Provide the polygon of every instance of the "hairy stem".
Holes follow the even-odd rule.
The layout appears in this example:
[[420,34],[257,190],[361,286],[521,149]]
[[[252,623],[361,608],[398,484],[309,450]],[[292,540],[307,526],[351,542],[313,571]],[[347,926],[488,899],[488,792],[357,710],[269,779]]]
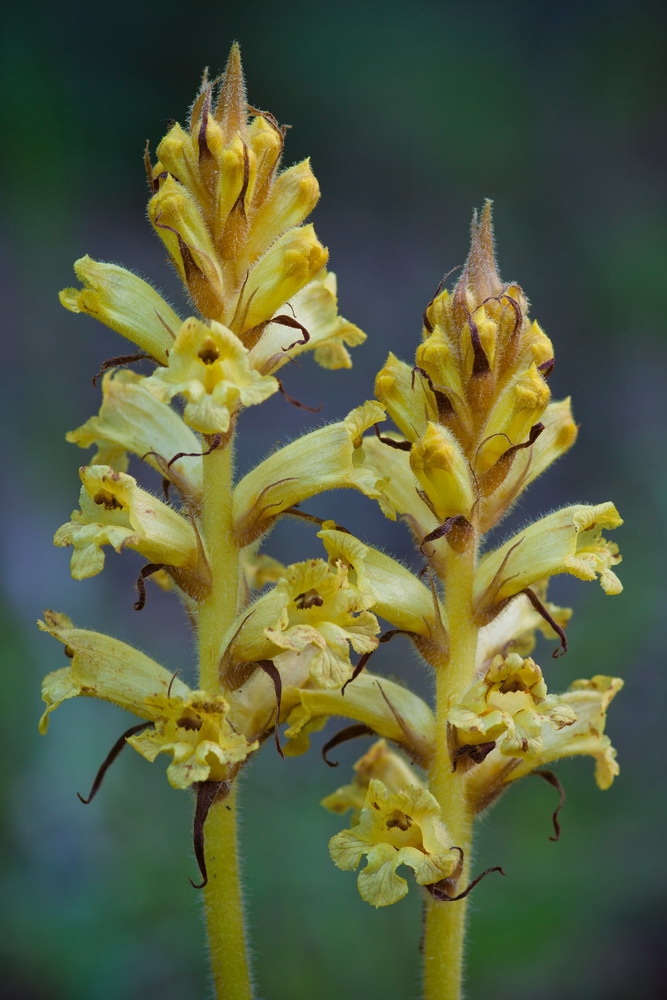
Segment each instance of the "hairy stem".
[[[478,635],[478,628],[473,619],[472,589],[477,547],[471,542],[464,552],[460,554],[448,548],[445,558],[445,605],[448,617],[450,642],[448,656],[438,665],[436,673],[436,751],[429,776],[429,788],[441,805],[443,817],[454,844],[463,850],[463,867],[458,883],[458,891],[462,891],[469,882],[473,819],[460,772],[453,771],[448,745],[447,716],[450,706],[458,701],[471,683],[474,675]],[[462,985],[464,937],[467,899],[451,902],[428,899],[427,906],[424,945],[424,1000],[460,1000]]]
[[[208,935],[216,1000],[251,1000],[252,990],[247,952],[237,846],[237,792],[235,784],[229,795],[211,806],[205,825],[205,854],[209,881],[204,890]],[[217,693],[222,691],[219,669],[222,639],[237,612],[239,554],[232,533],[232,486],[233,454],[231,441],[226,448],[220,448],[203,458],[204,478],[202,528],[211,574],[211,592],[199,607],[198,624],[200,659],[200,685],[206,692]]]

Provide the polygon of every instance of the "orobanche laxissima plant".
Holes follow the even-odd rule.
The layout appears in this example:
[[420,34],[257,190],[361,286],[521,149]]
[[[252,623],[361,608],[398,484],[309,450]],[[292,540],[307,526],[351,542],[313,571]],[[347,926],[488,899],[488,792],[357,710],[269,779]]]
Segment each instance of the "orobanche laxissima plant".
[[[103,570],[106,545],[141,555],[136,609],[145,603],[147,577],[178,595],[198,639],[199,672],[195,687],[119,639],[78,628],[64,614],[47,611],[40,626],[63,644],[68,663],[45,678],[43,732],[55,707],[79,694],[111,701],[137,717],[103,762],[87,800],[94,796],[108,767],[126,743],[150,761],[166,753],[170,785],[194,792],[194,849],[205,899],[215,989],[224,1000],[251,998],[235,834],[238,775],[266,741],[287,757],[307,752],[311,735],[334,716],[349,720],[322,748],[326,761],[333,747],[356,736],[376,739],[357,763],[351,781],[327,795],[322,805],[346,818],[328,845],[334,865],[357,874],[358,892],[373,908],[396,903],[408,892],[408,878],[422,888],[425,908],[424,993],[427,999],[460,997],[466,896],[485,874],[471,867],[473,823],[514,781],[538,773],[563,793],[550,765],[568,755],[591,754],[599,787],[608,788],[619,770],[605,727],[606,708],[623,682],[600,674],[552,695],[532,654],[537,630],[558,642],[555,654],[566,651],[569,611],[548,601],[548,579],[559,572],[599,582],[606,594],[618,594],[617,548],[602,535],[622,523],[612,503],[566,506],[529,525],[496,549],[485,549],[484,540],[534,479],[572,446],[577,435],[568,400],[551,403],[548,379],[554,364],[552,343],[533,319],[520,285],[501,281],[495,264],[490,204],[473,219],[470,254],[451,292],[441,284],[424,311],[422,336],[412,364],[390,355],[375,381],[376,399],[276,450],[237,482],[233,474],[234,441],[241,413],[283,390],[278,371],[308,351],[326,368],[350,367],[349,347],[362,343],[365,334],[338,314],[335,275],[326,270],[327,252],[305,221],[319,197],[309,160],[281,170],[285,131],[271,114],[248,106],[238,47],[233,47],[222,80],[204,80],[185,127],[174,123],[146,165],[150,187],[149,218],[184,283],[191,306],[179,314],[150,285],[121,267],[84,257],[74,265],[81,286],[60,293],[65,308],[95,317],[136,345],[136,352],[104,362],[101,411],[67,437],[95,454],[82,470],[79,508],[55,534],[56,545],[71,546],[71,575],[82,580]],[[377,502],[385,517],[407,521],[424,562],[419,576],[335,523],[300,511],[302,501],[333,488],[355,488]],[[398,633],[408,637],[434,678],[434,703],[366,669],[371,654]],[[324,552],[285,567],[259,549],[272,527],[285,515],[316,525]],[[128,470],[130,454],[163,477],[163,499],[145,490]],[[151,374],[141,377],[128,365],[140,358],[155,363]]]

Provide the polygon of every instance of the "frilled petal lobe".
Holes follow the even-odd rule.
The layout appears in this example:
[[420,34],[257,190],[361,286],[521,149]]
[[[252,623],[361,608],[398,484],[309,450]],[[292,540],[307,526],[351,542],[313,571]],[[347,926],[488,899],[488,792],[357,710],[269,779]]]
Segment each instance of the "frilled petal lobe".
[[97,698],[111,702],[145,719],[153,719],[153,713],[147,700],[165,694],[170,689],[173,696],[186,696],[189,689],[176,677],[149,657],[125,643],[100,633],[76,628],[67,616],[46,610],[43,622],[38,623],[41,629],[49,633],[65,645],[67,654],[71,656],[71,664],[48,675],[43,681],[42,696],[47,708],[40,722],[40,731],[45,732],[48,726],[48,715],[65,700],[80,695]]
[[295,337],[294,329],[277,322],[269,323],[264,330],[258,343],[250,352],[251,364],[261,372],[274,372],[298,355],[313,350],[316,362],[328,369],[350,368],[352,363],[347,347],[357,346],[365,341],[366,335],[357,327],[339,315],[337,307],[336,278],[335,273],[323,271],[320,275],[303,288],[283,306],[280,312],[295,320],[308,332],[309,339]]
[[191,524],[173,509],[139,487],[133,477],[117,472],[106,466],[88,466],[79,470],[83,484],[80,496],[80,511],[74,511],[71,520],[59,528],[54,538],[55,544],[61,546],[73,545],[71,572],[74,579],[83,579],[94,575],[103,569],[104,557],[102,546],[109,544],[118,552],[127,547],[136,549],[151,562],[192,570],[200,569],[203,584],[202,550]]
[[228,721],[229,703],[221,696],[212,696],[202,691],[193,691],[184,696],[161,694],[148,699],[147,704],[155,723],[153,728],[133,736],[127,741],[151,763],[161,753],[170,753],[173,758],[167,769],[168,780],[173,787],[181,789],[201,781],[221,781],[228,778],[230,766],[241,764],[259,745],[256,741],[249,743]]
[[384,412],[376,403],[368,402],[352,411],[342,422],[334,423],[305,435],[275,452],[258,465],[239,482],[234,492],[234,515],[235,531],[240,545],[248,544],[269,528],[273,520],[285,509],[325,490],[348,487],[356,488],[370,497],[381,501],[382,495],[377,485],[378,473],[363,464],[360,445],[363,432],[374,423],[384,419]]
[[[113,464],[103,459],[115,451],[124,458],[128,452],[143,458],[160,473],[176,480],[180,487],[192,497],[199,498],[202,486],[202,460],[196,454],[202,449],[199,440],[172,408],[157,398],[146,386],[147,379],[125,370],[106,373],[102,383],[103,400],[99,415],[92,417],[82,426],[67,434],[67,440],[84,448],[96,445],[98,450],[90,465]],[[186,454],[167,470],[166,465],[178,453]],[[113,465],[114,471],[125,472],[126,459],[121,466]]]
[[166,363],[168,354],[182,321],[155,289],[130,271],[113,264],[94,261],[88,255],[75,262],[74,269],[77,277],[85,286],[81,289],[67,288],[60,293],[60,300],[63,306],[72,312],[91,315],[124,336],[162,364]]
[[613,504],[608,502],[595,506],[579,505],[562,509],[536,522],[497,550],[484,557],[477,571],[475,582],[475,598],[480,615],[486,609],[522,591],[533,584],[555,574],[569,573],[583,580],[593,580],[599,576],[601,585],[607,594],[618,594],[623,587],[611,567],[620,561],[617,546],[602,537],[603,528],[613,529],[623,523]]
[[187,400],[183,418],[193,429],[206,434],[225,433],[229,428],[232,415],[239,406],[248,406],[260,403],[278,390],[278,382],[272,377],[259,374],[250,364],[248,352],[232,332],[217,322],[205,322],[191,317],[184,322],[170,352],[168,365],[157,370],[146,382],[146,387],[166,402],[179,394]]
[[459,852],[453,850],[437,801],[428,791],[416,784],[391,793],[378,778],[372,778],[369,784],[364,805],[354,826],[334,836],[329,845],[332,860],[342,870],[355,870],[365,855],[367,863],[358,878],[358,888],[363,899],[375,907],[391,905],[407,894],[409,884],[396,872],[403,864],[411,868],[419,885],[431,884],[449,876],[454,870],[460,858]]

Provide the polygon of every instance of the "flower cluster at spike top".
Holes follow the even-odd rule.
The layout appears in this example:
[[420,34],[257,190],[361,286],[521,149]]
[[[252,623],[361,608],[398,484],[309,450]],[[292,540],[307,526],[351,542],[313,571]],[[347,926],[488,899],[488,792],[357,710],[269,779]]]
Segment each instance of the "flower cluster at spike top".
[[[499,522],[530,483],[573,445],[577,432],[568,400],[551,402],[548,379],[555,362],[551,341],[529,314],[521,286],[500,280],[495,261],[490,204],[473,220],[471,252],[452,292],[441,286],[426,307],[414,364],[390,355],[375,381],[376,399],[280,448],[214,497],[210,469],[231,449],[241,412],[282,390],[277,371],[309,350],[325,368],[350,367],[349,347],[363,343],[365,334],[338,314],[335,275],[326,270],[327,252],[306,220],[320,194],[308,160],[281,170],[285,131],[272,115],[248,106],[237,46],[220,81],[204,80],[186,127],[174,124],[146,164],[151,186],[148,215],[185,287],[191,308],[178,312],[153,288],[127,269],[83,257],[74,267],[82,286],[60,293],[66,309],[96,318],[132,342],[137,352],[105,361],[100,411],[67,437],[95,453],[81,474],[80,506],[55,534],[56,545],[71,547],[71,573],[80,580],[103,570],[106,548],[139,552],[137,609],[144,605],[148,577],[178,595],[198,629],[202,660],[213,664],[196,688],[119,639],[77,628],[64,614],[48,611],[39,625],[63,644],[68,661],[45,678],[43,732],[55,707],[78,695],[113,701],[139,719],[121,738],[97,776],[92,792],[125,742],[150,761],[166,753],[170,784],[196,790],[195,845],[205,884],[204,826],[209,808],[228,794],[239,772],[268,738],[286,758],[309,750],[311,736],[335,716],[351,721],[323,747],[327,764],[333,747],[349,738],[377,738],[355,766],[354,779],[323,800],[328,810],[349,815],[349,827],[331,838],[331,858],[340,869],[357,869],[360,895],[375,907],[394,903],[408,892],[407,873],[428,890],[431,906],[464,898],[471,886],[454,800],[475,817],[515,781],[536,771],[560,787],[547,765],[574,754],[594,757],[598,786],[608,788],[619,769],[605,728],[606,708],[623,683],[606,675],[575,682],[562,694],[551,694],[533,653],[538,630],[565,652],[570,612],[547,599],[548,580],[561,572],[599,582],[608,595],[622,590],[614,569],[621,557],[603,533],[622,524],[614,504],[575,505],[550,513],[495,549],[483,550],[483,536]],[[354,488],[375,501],[386,518],[406,520],[426,566],[419,575],[331,521],[322,522],[298,507],[311,496],[335,488]],[[436,679],[436,705],[366,668],[379,646],[399,635],[406,636]],[[313,559],[285,566],[258,550],[269,529],[284,515],[317,524],[322,548]],[[141,462],[163,477],[163,499],[138,485]],[[224,541],[209,510],[228,510]],[[140,358],[155,365],[147,376],[127,366]]]

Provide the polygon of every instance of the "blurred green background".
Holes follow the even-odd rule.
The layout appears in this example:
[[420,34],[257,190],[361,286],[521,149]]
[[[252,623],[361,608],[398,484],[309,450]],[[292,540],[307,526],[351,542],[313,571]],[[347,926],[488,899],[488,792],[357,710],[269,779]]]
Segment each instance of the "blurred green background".
[[[666,417],[664,110],[664,5],[639,2],[338,3],[75,3],[15,3],[5,9],[2,40],[3,230],[0,242],[3,300],[3,603],[3,934],[0,939],[3,994],[9,1000],[131,1000],[148,995],[167,1000],[198,1000],[208,995],[200,898],[192,889],[191,800],[169,789],[162,770],[129,752],[117,763],[95,805],[85,809],[76,798],[129,718],[109,706],[74,701],[58,711],[47,738],[36,735],[41,674],[62,665],[59,651],[32,626],[45,605],[136,643],[174,670],[192,661],[192,643],[171,599],[154,588],[143,616],[131,611],[138,560],[109,556],[106,572],[83,586],[69,579],[67,552],[52,548],[51,535],[76,503],[81,454],[62,438],[99,406],[89,379],[103,359],[125,349],[120,337],[58,307],[56,292],[73,281],[71,262],[85,252],[132,267],[181,303],[181,293],[144,218],[146,194],[141,157],[146,137],[155,146],[171,118],[183,119],[205,64],[221,70],[232,39],[241,41],[251,101],[289,124],[286,163],[310,154],[324,194],[314,219],[339,277],[341,310],[370,334],[350,373],[318,371],[310,359],[287,373],[287,389],[308,403],[323,403],[321,419],[290,409],[279,397],[247,412],[241,423],[241,470],[303,426],[337,418],[372,393],[373,376],[390,350],[411,359],[419,334],[421,312],[443,272],[465,260],[470,210],[492,196],[502,275],[521,282],[558,352],[553,393],[572,394],[582,436],[574,452],[539,481],[514,517],[515,524],[567,502],[614,500],[627,521],[619,533],[625,594],[609,599],[596,587],[561,577],[552,588],[553,598],[575,607],[569,656],[552,662],[549,644],[537,650],[554,690],[597,672],[622,674],[628,685],[610,712],[609,730],[620,753],[622,776],[607,794],[595,789],[590,761],[567,762],[558,770],[569,791],[560,843],[548,842],[554,792],[541,782],[522,781],[481,824],[475,868],[503,864],[507,879],[490,878],[472,895],[469,996],[497,1000],[662,998],[667,967],[664,943],[664,577],[666,472],[662,444]],[[376,913],[359,899],[353,874],[338,872],[328,858],[327,841],[341,823],[318,806],[319,798],[343,782],[362,745],[342,749],[339,771],[328,771],[317,754],[283,763],[268,746],[245,776],[242,836],[258,990],[266,1000],[419,997],[420,896],[414,885],[406,901]],[[406,530],[383,521],[370,500],[335,494],[308,505],[416,565]],[[281,526],[267,548],[282,559],[319,555],[319,542],[306,526]],[[384,648],[374,668],[428,686],[403,639]]]

